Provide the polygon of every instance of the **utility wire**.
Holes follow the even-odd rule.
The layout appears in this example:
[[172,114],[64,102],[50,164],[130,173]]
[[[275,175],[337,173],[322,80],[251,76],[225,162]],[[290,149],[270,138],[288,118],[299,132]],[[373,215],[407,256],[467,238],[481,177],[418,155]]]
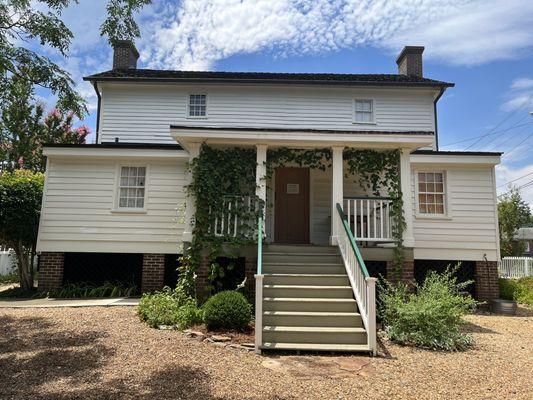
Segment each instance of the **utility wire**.
[[[508,120],[513,116],[521,109],[527,105],[531,97],[531,95],[529,95],[522,104],[511,113],[509,114],[501,121],[490,130],[486,133],[489,134],[493,133],[499,126],[500,126]],[[481,141],[482,138],[480,138],[465,148],[465,150],[466,150],[472,147]]]
[[509,155],[510,154],[516,149],[530,138],[533,137],[533,132],[526,137],[526,138],[520,142],[510,150],[509,150],[502,156],[504,157]]
[[531,175],[533,175],[533,172],[531,172],[527,174],[512,180],[504,183],[496,187],[499,188],[503,186],[506,186],[508,184],[516,181]]
[[520,124],[516,124],[508,128],[496,131],[491,133],[478,136],[467,139],[465,139],[458,141],[442,145],[440,146],[443,147],[448,147],[457,144],[466,142],[480,138],[484,137],[489,136],[495,135],[499,133],[506,132],[510,131],[510,130],[529,125],[533,124],[533,122],[528,122],[526,123]]
[[[533,185],[533,180],[531,180],[520,186],[516,187],[517,190],[520,190],[529,187]],[[516,188],[512,188],[512,189],[508,191],[497,196],[499,198],[503,196],[504,196],[509,193]]]

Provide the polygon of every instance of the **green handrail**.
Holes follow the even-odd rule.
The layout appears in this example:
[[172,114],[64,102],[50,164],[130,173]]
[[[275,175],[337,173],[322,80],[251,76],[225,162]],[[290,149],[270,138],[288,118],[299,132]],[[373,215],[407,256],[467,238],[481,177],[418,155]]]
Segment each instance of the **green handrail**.
[[347,217],[343,211],[341,205],[337,202],[336,206],[343,225],[345,231],[348,236],[352,249],[354,252],[358,261],[361,270],[365,278],[371,277],[370,276],[367,269],[353,235],[349,227]]
[[258,222],[257,243],[257,252],[258,250],[257,259],[257,273],[258,275],[262,275],[262,248],[263,226],[263,220],[262,216],[258,216]]

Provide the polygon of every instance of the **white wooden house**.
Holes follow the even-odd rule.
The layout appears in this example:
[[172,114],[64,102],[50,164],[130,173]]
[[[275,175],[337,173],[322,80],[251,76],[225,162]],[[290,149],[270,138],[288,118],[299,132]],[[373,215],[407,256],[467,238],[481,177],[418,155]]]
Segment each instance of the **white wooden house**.
[[[76,260],[110,256],[137,257],[143,290],[159,289],[164,283],[165,258],[183,252],[183,243],[191,242],[194,200],[186,195],[184,188],[191,179],[186,164],[199,155],[200,145],[256,148],[258,196],[274,205],[267,209],[264,223],[266,236],[261,250],[246,253],[246,273],[251,282],[256,274],[256,335],[258,348],[375,351],[375,309],[374,278],[365,275],[366,265],[385,275],[392,270],[393,239],[387,198],[378,198],[354,183],[358,178],[347,174],[342,151],[348,148],[401,151],[400,172],[406,227],[403,234],[405,259],[401,278],[408,282],[432,266],[461,261],[476,281],[476,296],[484,301],[497,296],[497,263],[499,252],[494,166],[500,162],[500,153],[438,151],[437,101],[452,84],[422,77],[422,47],[407,47],[399,54],[397,73],[387,75],[196,72],[138,69],[136,48],[129,42],[120,42],[115,48],[113,69],[84,78],[93,84],[98,96],[97,143],[92,145],[46,147],[47,169],[38,247],[42,259],[39,283],[44,290],[62,284],[67,268],[76,269]],[[330,148],[332,156],[331,168],[324,170],[291,167],[277,169],[268,185],[264,178],[267,151],[282,147],[298,149]],[[198,271],[200,283],[206,271]]]

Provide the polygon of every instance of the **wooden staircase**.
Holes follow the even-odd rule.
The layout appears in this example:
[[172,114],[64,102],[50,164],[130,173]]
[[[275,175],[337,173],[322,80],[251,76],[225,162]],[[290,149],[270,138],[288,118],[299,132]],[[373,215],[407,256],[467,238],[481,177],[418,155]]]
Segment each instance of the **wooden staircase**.
[[262,326],[255,329],[262,329],[260,348],[276,350],[343,351],[350,352],[370,352],[367,335],[341,255],[337,247],[329,246],[294,245],[269,245],[264,247],[263,256],[263,270]]

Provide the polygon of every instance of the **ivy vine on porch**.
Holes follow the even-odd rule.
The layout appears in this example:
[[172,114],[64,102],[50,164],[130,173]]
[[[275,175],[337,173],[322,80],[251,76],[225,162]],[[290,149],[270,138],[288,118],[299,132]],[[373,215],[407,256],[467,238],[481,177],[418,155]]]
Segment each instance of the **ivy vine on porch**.
[[[195,293],[195,272],[202,261],[203,256],[210,261],[209,278],[212,283],[226,272],[214,260],[222,256],[232,256],[240,247],[253,244],[257,242],[256,222],[259,216],[263,215],[266,205],[264,201],[256,196],[256,173],[257,161],[255,148],[232,147],[228,148],[216,148],[203,144],[199,155],[188,165],[193,180],[187,188],[187,195],[194,197],[195,210],[192,241],[181,261],[180,274],[180,283],[191,296]],[[346,174],[359,176],[358,184],[375,195],[386,195],[393,199],[390,212],[394,222],[392,232],[396,245],[394,249],[394,259],[397,274],[400,275],[403,262],[403,232],[405,228],[399,166],[400,150],[374,150],[346,148],[343,153],[343,158],[347,166]],[[324,171],[331,167],[332,154],[329,148],[307,149],[294,149],[284,147],[268,149],[266,165],[266,179],[271,178],[276,167],[295,165]],[[231,210],[230,218],[224,214],[224,208],[229,206]]]

